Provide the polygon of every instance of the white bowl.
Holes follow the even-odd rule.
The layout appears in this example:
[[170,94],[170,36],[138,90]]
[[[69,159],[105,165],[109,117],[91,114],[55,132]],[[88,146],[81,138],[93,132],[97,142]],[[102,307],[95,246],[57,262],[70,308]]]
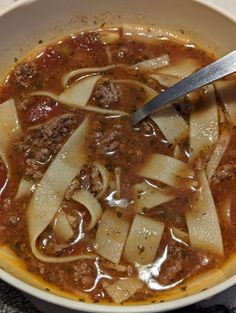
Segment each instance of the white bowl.
[[[216,8],[207,6],[201,3],[190,0],[121,0],[117,1],[111,0],[102,0],[98,1],[90,0],[23,0],[0,13],[0,50],[1,60],[0,77],[4,77],[14,61],[15,57],[19,58],[36,46],[39,40],[49,41],[61,36],[86,28],[97,27],[104,22],[111,25],[116,25],[125,22],[143,24],[154,24],[177,33],[181,30],[204,47],[211,50],[216,54],[220,55],[236,48],[235,44],[236,22],[234,18],[221,13]],[[13,286],[34,297],[33,303],[48,312],[63,312],[80,311],[108,313],[123,312],[131,313],[146,312],[157,312],[166,311],[186,306],[208,298],[228,288],[236,283],[236,275],[204,292],[169,302],[142,306],[108,306],[93,304],[88,304],[62,298],[35,288],[17,279],[10,274],[0,269],[0,278]]]

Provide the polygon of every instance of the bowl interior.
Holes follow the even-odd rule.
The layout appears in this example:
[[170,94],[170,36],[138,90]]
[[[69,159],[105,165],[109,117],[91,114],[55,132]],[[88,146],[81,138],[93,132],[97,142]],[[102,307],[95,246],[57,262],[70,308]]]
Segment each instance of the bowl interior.
[[[0,77],[4,78],[14,62],[14,58],[19,58],[36,46],[40,40],[47,42],[63,36],[69,33],[77,32],[82,29],[98,28],[103,22],[108,26],[113,26],[124,23],[147,24],[163,28],[175,33],[184,33],[204,48],[220,55],[236,48],[234,40],[236,29],[236,23],[220,13],[192,0],[150,0],[144,1],[140,0],[100,1],[89,0],[85,1],[79,0],[27,0],[16,4],[9,10],[0,12],[0,29],[8,29],[0,33],[0,48],[1,60]],[[153,312],[170,310],[199,301],[225,289],[236,282],[236,278],[233,277],[203,293],[194,295],[190,297],[156,305],[128,307],[112,307],[79,303],[79,309],[92,312]],[[78,309],[78,303],[71,300],[66,300],[36,289],[14,278],[0,269],[0,277],[15,286],[32,295],[36,295],[41,299],[76,310]]]
[[199,42],[205,49],[213,51],[219,55],[233,49],[235,45],[233,40],[235,32],[235,24],[226,17],[216,12],[197,2],[190,0],[175,0],[173,5],[173,0],[149,0],[145,1],[137,0],[121,0],[117,2],[108,0],[98,1],[89,0],[85,1],[77,0],[52,0],[48,1],[36,0],[25,0],[13,6],[11,10],[1,15],[0,22],[0,29],[6,29],[8,30],[0,33],[0,40],[1,44],[0,51],[3,66],[0,69],[0,77],[4,76],[12,65],[15,57],[19,58],[34,47],[38,45],[39,40],[49,41],[67,34],[86,28],[97,28],[105,22],[108,25],[114,25],[121,24],[125,22],[143,24],[155,25],[178,33],[183,31],[195,41]]

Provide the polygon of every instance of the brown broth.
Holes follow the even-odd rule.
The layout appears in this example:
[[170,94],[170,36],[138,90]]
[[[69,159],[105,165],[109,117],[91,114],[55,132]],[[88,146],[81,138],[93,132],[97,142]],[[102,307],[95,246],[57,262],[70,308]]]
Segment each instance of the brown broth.
[[[78,68],[107,66],[109,62],[105,49],[97,32],[90,32],[71,36],[55,44],[49,46],[35,58],[20,62],[11,73],[1,92],[0,97],[1,101],[11,98],[15,99],[18,113],[23,130],[22,138],[16,138],[10,147],[8,156],[13,175],[6,184],[6,169],[1,164],[0,175],[1,201],[0,206],[0,226],[1,242],[10,246],[17,255],[24,260],[28,270],[39,275],[45,280],[56,285],[60,288],[77,294],[87,292],[93,302],[111,302],[103,286],[104,282],[112,282],[121,277],[137,277],[137,270],[122,257],[120,264],[128,266],[128,271],[120,272],[105,266],[103,260],[86,260],[61,264],[44,263],[36,259],[31,252],[27,230],[26,210],[30,197],[14,200],[20,180],[24,175],[37,182],[46,170],[62,145],[67,140],[74,129],[79,126],[86,114],[90,116],[91,126],[88,138],[88,148],[89,162],[87,172],[80,173],[80,185],[90,189],[94,186],[88,178],[91,164],[94,160],[101,161],[112,175],[118,166],[121,170],[121,185],[120,198],[128,200],[128,208],[117,207],[117,200],[112,190],[107,190],[100,200],[103,209],[112,208],[117,214],[131,223],[135,214],[132,204],[132,185],[143,181],[137,174],[139,169],[153,152],[173,156],[174,147],[167,142],[158,128],[150,119],[134,128],[128,117],[108,118],[102,114],[88,113],[56,102],[47,97],[31,96],[32,91],[45,90],[58,93],[62,92],[61,78],[64,73]],[[167,257],[156,280],[156,290],[145,287],[130,298],[130,302],[158,298],[163,289],[170,288],[185,280],[211,268],[220,267],[230,254],[236,250],[236,205],[233,199],[232,216],[232,227],[225,227],[221,220],[225,252],[224,258],[202,251],[198,251],[174,239],[169,229],[174,226],[186,232],[185,212],[189,209],[190,191],[182,191],[175,200],[154,208],[142,214],[165,223],[166,227],[156,257],[161,257],[168,247]],[[144,43],[122,37],[119,41],[109,46],[113,63],[122,65],[110,70],[105,75],[111,79],[133,79],[145,83],[159,92],[163,90],[163,86],[147,76],[145,72],[133,70],[128,66],[144,60],[160,56],[167,53],[174,64],[182,59],[191,58],[196,59],[201,68],[214,60],[213,56],[197,47],[190,47],[166,40],[153,43]],[[88,232],[83,229],[83,237],[78,231],[76,244],[70,245],[64,249],[55,251],[55,246],[63,243],[53,236],[52,227],[47,227],[38,240],[39,249],[48,255],[63,256],[94,251],[94,242],[96,228]],[[56,145],[55,140],[49,137],[43,161],[37,160],[38,147],[25,139],[39,129],[43,129],[41,125],[61,116],[63,114],[72,114],[74,119]],[[121,89],[122,97],[109,103],[94,91],[89,103],[93,106],[126,111],[132,113],[145,102],[145,94],[142,88],[136,88],[131,84]],[[80,206],[70,199],[63,202],[65,212],[81,220],[83,227],[89,222],[89,216],[84,207]],[[235,191],[235,178],[211,185],[220,219],[220,200],[230,187]],[[221,164],[234,163],[236,156],[236,138],[234,130],[231,142]],[[23,84],[19,83],[17,72],[22,63],[33,67],[32,72]],[[26,171],[29,165],[35,158],[37,163],[35,171],[39,171],[38,176]],[[184,162],[186,160],[185,152],[188,142],[181,141]],[[50,150],[49,139],[53,141],[54,147]],[[176,264],[176,258],[181,261]]]

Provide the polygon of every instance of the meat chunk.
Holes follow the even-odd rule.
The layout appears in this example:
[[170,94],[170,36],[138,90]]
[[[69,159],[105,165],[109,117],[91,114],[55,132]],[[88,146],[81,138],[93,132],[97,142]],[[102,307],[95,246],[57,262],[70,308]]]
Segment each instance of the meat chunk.
[[111,129],[104,132],[105,133],[99,132],[98,131],[95,135],[95,142],[97,153],[103,155],[107,153],[112,153],[119,145],[121,141],[122,133],[122,126],[118,124],[115,124]]
[[105,108],[109,108],[111,105],[112,104],[117,103],[121,97],[121,90],[119,86],[115,84],[114,84],[110,81],[105,81],[104,83],[100,85],[100,86],[94,93],[94,97],[97,102],[103,107]]
[[228,163],[223,165],[222,165],[218,167],[214,174],[212,178],[212,183],[214,184],[218,184],[225,181],[230,180],[235,180],[236,178],[236,164]]
[[75,282],[79,282],[82,284],[83,288],[84,289],[91,288],[93,284],[95,279],[94,276],[94,271],[93,267],[86,262],[84,261],[83,261],[73,265],[73,279]]
[[102,178],[98,169],[96,166],[92,166],[86,165],[80,172],[70,184],[65,195],[65,197],[67,200],[71,199],[72,195],[77,191],[81,189],[87,189],[91,191],[94,195],[97,195],[102,189],[103,184],[102,183]]
[[55,155],[59,151],[62,145],[65,140],[69,135],[71,131],[76,125],[76,117],[72,114],[66,113],[59,117],[54,118],[47,123],[43,125],[38,126],[30,130],[27,136],[25,136],[21,142],[17,143],[17,149],[24,153],[26,166],[24,174],[35,181],[39,181],[42,177],[45,166],[54,154]]
[[32,62],[33,63],[23,63],[21,64],[16,68],[14,73],[16,78],[16,82],[20,85],[26,88],[29,86],[31,79],[35,77],[37,74],[37,68],[36,64]]
[[161,270],[160,275],[160,279],[161,283],[165,285],[169,284],[174,281],[175,278],[178,273],[182,271],[184,263],[183,257],[182,250],[179,246],[171,245],[168,250],[168,259],[164,264],[164,265]]

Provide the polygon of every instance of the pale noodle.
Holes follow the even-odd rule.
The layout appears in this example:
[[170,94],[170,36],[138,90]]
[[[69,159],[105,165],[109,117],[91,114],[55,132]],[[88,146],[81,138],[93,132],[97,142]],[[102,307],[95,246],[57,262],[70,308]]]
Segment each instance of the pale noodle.
[[0,105],[0,119],[1,117],[0,124],[0,155],[8,169],[7,151],[9,144],[15,136],[19,135],[21,132],[21,127],[15,105],[15,101],[13,99],[9,99]]
[[213,197],[211,191],[206,175],[205,171],[201,171],[199,175],[199,182],[200,186],[199,190],[194,193],[191,205],[191,209],[186,213],[186,219],[190,240],[191,246],[194,248],[208,251],[219,255],[223,255],[224,253],[223,243],[219,221]]
[[131,227],[130,231],[125,247],[124,252],[124,256],[128,261],[132,263],[136,263],[144,265],[153,262],[162,237],[163,232],[165,227],[163,223],[144,216],[139,214],[137,214],[134,219]]
[[106,259],[116,264],[119,263],[128,234],[129,228],[129,224],[126,220],[121,217],[118,217],[115,211],[108,209],[104,212],[97,230],[95,242],[96,242],[96,252]]
[[86,228],[86,230],[90,230],[93,229],[101,217],[103,212],[102,209],[101,205],[98,200],[94,197],[90,191],[85,189],[82,189],[75,193],[72,197],[72,199],[81,204],[89,211],[91,219],[89,224]]
[[[89,125],[87,118],[74,132],[64,145],[50,165],[39,184],[27,208],[27,220],[30,244],[32,252],[36,258],[42,261],[52,263],[58,263],[74,261],[79,259],[88,258],[94,258],[94,255],[79,255],[60,257],[47,256],[37,248],[37,240],[40,235],[47,227],[51,223],[59,209],[68,185],[76,175],[82,168],[86,161],[86,153],[85,149],[86,135]],[[81,158],[77,158],[79,154]]]
[[143,212],[159,205],[167,202],[173,200],[176,196],[176,195],[169,193],[165,192],[159,188],[155,188],[151,186],[147,183],[145,182],[141,182],[143,183],[137,184],[133,187],[134,195],[134,210],[138,213]]

